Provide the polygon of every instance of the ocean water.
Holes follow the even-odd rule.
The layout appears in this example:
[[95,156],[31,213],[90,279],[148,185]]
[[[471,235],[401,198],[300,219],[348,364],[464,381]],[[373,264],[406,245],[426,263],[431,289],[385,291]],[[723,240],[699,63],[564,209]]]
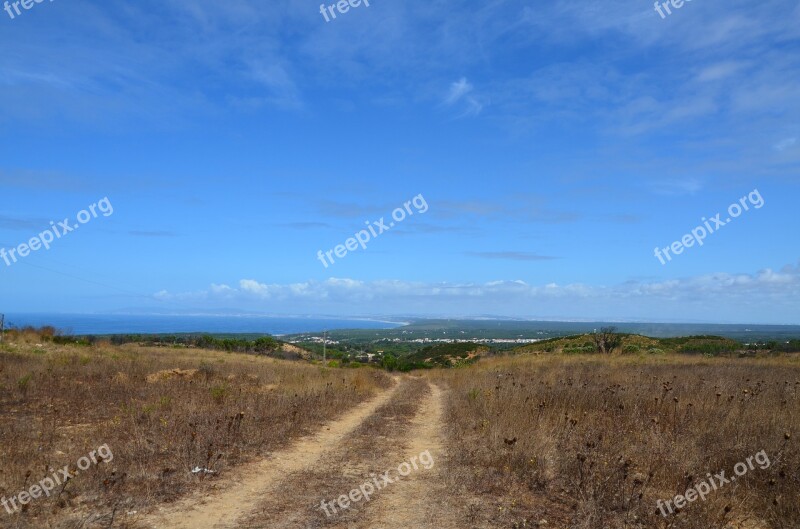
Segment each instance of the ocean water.
[[201,333],[262,333],[278,335],[338,329],[393,329],[404,323],[359,319],[344,319],[289,317],[277,317],[254,315],[132,315],[58,314],[11,314],[6,314],[6,327],[15,326],[19,327],[31,325],[37,327],[51,324],[64,334],[86,335],[123,334]]

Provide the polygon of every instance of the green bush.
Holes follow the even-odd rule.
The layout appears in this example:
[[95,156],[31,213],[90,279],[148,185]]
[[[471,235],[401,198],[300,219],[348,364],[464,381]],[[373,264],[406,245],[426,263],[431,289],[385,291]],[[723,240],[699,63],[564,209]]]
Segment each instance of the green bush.
[[387,354],[381,359],[380,366],[389,371],[393,371],[397,370],[399,366],[398,360],[393,354]]

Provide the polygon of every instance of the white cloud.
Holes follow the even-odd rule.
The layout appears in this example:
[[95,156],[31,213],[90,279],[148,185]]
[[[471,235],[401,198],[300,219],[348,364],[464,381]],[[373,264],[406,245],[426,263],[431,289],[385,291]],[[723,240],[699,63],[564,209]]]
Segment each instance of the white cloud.
[[346,278],[334,278],[286,284],[270,284],[251,279],[241,280],[238,289],[223,285],[212,285],[208,291],[173,295],[162,291],[156,295],[161,300],[203,301],[204,306],[218,302],[228,304],[232,298],[243,308],[288,313],[353,315],[358,314],[468,316],[495,315],[500,316],[566,318],[608,318],[720,322],[743,321],[743,314],[758,315],[747,323],[800,323],[800,266],[788,265],[778,272],[769,268],[750,274],[717,273],[685,278],[656,281],[630,281],[613,286],[591,285],[576,283],[562,285],[552,282],[536,286],[521,280],[499,280],[480,283],[430,283],[394,280],[364,281]]
[[210,293],[221,298],[233,298],[237,294],[237,290],[225,284],[218,285],[213,283],[210,287]]
[[697,179],[680,179],[676,180],[652,182],[647,184],[654,193],[664,195],[693,195],[703,189],[703,183]]
[[462,101],[464,107],[464,111],[460,117],[477,115],[482,111],[483,106],[476,97],[472,95],[474,88],[472,84],[464,77],[458,80],[458,81],[451,83],[449,92],[444,101],[447,106],[452,106]]
[[254,294],[268,299],[271,295],[271,291],[270,286],[260,283],[255,280],[245,279],[240,281],[240,287],[241,291],[248,293]]
[[460,80],[452,83],[450,89],[449,93],[445,100],[445,104],[451,105],[455,103],[467,94],[473,91],[473,86],[468,82],[466,78],[462,77]]
[[[297,88],[291,76],[285,66],[271,62],[267,64],[259,60],[253,60],[248,62],[249,73],[252,79],[263,86],[268,91],[268,95],[264,98],[266,102],[272,103],[278,106],[286,108],[297,108],[302,107],[302,102]],[[255,100],[257,105],[258,100]]]
[[713,64],[701,70],[697,76],[697,80],[700,82],[711,82],[720,80],[729,77],[733,75],[743,68],[744,64],[739,62],[730,61]]

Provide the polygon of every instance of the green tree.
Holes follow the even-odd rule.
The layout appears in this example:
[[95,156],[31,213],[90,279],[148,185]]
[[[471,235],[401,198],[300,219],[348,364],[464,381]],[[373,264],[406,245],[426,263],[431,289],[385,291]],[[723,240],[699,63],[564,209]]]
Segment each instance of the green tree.
[[617,329],[616,327],[602,327],[599,333],[595,332],[593,335],[593,339],[597,352],[603,354],[609,354],[621,345],[622,339],[621,335],[616,333]]
[[399,366],[398,359],[394,355],[390,354],[386,354],[381,360],[381,366],[389,371],[395,371]]

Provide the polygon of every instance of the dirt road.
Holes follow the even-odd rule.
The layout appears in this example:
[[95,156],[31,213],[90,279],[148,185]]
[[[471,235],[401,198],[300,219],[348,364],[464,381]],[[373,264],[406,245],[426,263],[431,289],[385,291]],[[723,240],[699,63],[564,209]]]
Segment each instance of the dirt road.
[[446,529],[458,527],[456,509],[447,502],[456,495],[448,495],[441,475],[443,458],[442,419],[443,391],[422,379],[402,377],[392,389],[356,407],[312,436],[301,439],[266,460],[239,470],[236,475],[221,479],[216,491],[204,497],[192,496],[143,520],[143,527],[154,529],[299,528],[397,529],[409,527]]

